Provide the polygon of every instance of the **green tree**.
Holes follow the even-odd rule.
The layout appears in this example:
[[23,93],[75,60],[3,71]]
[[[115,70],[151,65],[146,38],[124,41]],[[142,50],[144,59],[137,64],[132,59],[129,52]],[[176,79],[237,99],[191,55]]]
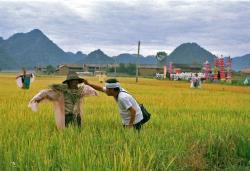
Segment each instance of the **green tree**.
[[124,63],[120,63],[118,69],[117,67],[117,72],[122,73],[126,73],[126,68]]
[[130,75],[135,75],[136,73],[136,64],[129,63],[129,64],[120,63],[118,69],[117,67],[117,72],[120,73],[124,73]]
[[156,57],[155,55],[158,64],[163,65],[165,62],[166,64],[166,62],[168,55],[166,52],[162,51],[158,52],[157,51]]
[[54,66],[50,65],[46,66],[46,73],[50,75],[51,74],[55,73],[56,72],[56,68]]
[[126,68],[126,72],[130,75],[135,75],[136,73],[136,64],[129,63]]

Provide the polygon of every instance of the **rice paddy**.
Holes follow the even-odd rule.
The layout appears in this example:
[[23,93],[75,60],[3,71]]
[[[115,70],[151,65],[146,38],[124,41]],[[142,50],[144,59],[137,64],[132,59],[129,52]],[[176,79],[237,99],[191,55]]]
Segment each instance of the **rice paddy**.
[[[113,98],[99,92],[99,97],[85,97],[83,107],[84,115],[84,123],[81,129],[70,127],[61,132],[56,129],[54,118],[53,107],[51,103],[40,103],[38,112],[34,113],[27,106],[30,99],[42,89],[47,89],[49,84],[62,82],[66,77],[52,76],[45,76],[37,77],[29,90],[24,90],[17,88],[14,75],[0,74],[0,170],[81,170],[106,171],[159,170],[250,170],[250,87],[234,86],[215,84],[204,84],[202,89],[190,89],[188,82],[165,81],[142,78],[136,84],[134,78],[118,78],[122,86],[136,97],[139,102],[143,103],[152,114],[151,120],[143,126],[143,130],[139,134],[131,129],[123,129],[117,107]],[[89,77],[90,82],[98,84],[97,78]]]

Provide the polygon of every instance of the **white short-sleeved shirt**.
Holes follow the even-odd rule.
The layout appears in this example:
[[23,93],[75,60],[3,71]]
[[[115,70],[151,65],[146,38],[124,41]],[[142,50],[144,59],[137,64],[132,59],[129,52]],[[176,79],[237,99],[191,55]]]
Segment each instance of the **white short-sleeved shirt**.
[[[140,122],[143,118],[142,112],[139,106],[139,105],[133,97],[129,94],[125,92],[120,92],[118,96],[117,101],[121,118],[124,125],[129,125],[129,120],[130,122],[131,116],[130,111],[128,109],[131,107],[133,107],[135,110],[136,111],[135,120],[133,124],[136,124]],[[106,89],[104,86],[103,90],[106,91]],[[121,91],[125,91],[123,88]]]

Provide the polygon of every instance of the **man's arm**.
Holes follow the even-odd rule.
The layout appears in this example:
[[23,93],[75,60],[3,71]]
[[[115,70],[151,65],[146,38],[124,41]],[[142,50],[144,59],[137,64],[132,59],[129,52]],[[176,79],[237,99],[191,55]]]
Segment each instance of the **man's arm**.
[[100,85],[91,84],[86,80],[84,80],[84,84],[85,84],[95,89],[96,90],[103,92],[104,92],[103,87],[99,86]]
[[129,127],[132,127],[134,123],[135,119],[136,112],[134,108],[131,106],[128,110],[130,111],[131,117],[130,121],[129,122]]

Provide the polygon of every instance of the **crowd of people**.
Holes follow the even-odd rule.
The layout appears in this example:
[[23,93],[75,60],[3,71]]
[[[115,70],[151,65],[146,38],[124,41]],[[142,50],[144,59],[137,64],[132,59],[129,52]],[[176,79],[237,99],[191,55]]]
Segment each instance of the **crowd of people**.
[[[197,73],[185,72],[181,72],[183,73],[179,73],[171,74],[167,73],[166,78],[170,80],[176,80],[174,81],[181,80],[186,80],[190,81],[191,85],[189,86],[192,88],[201,88],[202,79],[203,81],[205,78],[205,74],[203,73]],[[164,78],[164,74],[156,73],[155,77],[156,79],[163,80]]]

